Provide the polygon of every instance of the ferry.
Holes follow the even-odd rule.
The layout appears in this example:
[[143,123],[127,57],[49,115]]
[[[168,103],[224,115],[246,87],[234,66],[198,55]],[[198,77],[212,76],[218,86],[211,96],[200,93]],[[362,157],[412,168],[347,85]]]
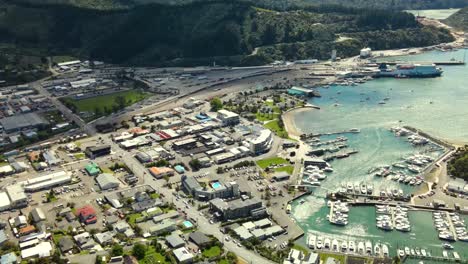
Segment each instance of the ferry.
[[423,78],[440,77],[443,73],[442,69],[438,67],[434,64],[423,65],[419,64],[398,64],[395,68],[391,69],[385,64],[381,64],[379,68],[380,72],[375,77],[383,77],[406,78]]

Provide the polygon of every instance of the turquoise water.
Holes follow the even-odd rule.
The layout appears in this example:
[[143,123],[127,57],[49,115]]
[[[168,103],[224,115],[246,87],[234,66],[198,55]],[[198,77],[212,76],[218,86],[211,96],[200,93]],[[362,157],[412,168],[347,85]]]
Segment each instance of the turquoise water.
[[[411,212],[409,216],[412,224],[412,231],[408,233],[382,231],[375,226],[375,209],[371,207],[351,208],[349,225],[343,227],[331,226],[325,218],[328,212],[323,196],[329,191],[336,191],[343,182],[367,182],[373,184],[376,191],[382,188],[397,187],[402,189],[407,193],[413,191],[412,187],[394,182],[389,179],[375,177],[367,173],[369,168],[393,163],[408,155],[424,151],[424,148],[416,148],[407,142],[405,137],[396,137],[387,129],[397,125],[407,125],[421,129],[435,136],[457,142],[468,142],[468,66],[443,66],[444,74],[441,78],[421,79],[378,79],[357,86],[335,87],[319,89],[322,97],[310,99],[310,103],[320,106],[321,110],[314,110],[298,113],[295,117],[296,126],[305,132],[330,132],[356,128],[362,129],[360,134],[346,134],[349,147],[360,152],[348,158],[331,162],[334,170],[322,184],[322,188],[318,189],[315,194],[305,198],[306,202],[302,204],[294,203],[293,214],[298,223],[306,231],[328,234],[334,237],[378,241],[389,244],[393,256],[398,246],[423,247],[437,255],[441,255],[442,250],[440,241],[433,226],[431,214],[426,212]],[[405,57],[413,61],[445,61],[454,58],[463,60],[464,50],[453,52],[434,52]],[[459,254],[463,257],[463,249],[468,248],[468,243],[458,242],[454,244]],[[377,103],[386,97],[390,98],[384,106]],[[323,140],[332,139],[337,136],[326,136]],[[437,156],[441,152],[434,152],[432,156]]]
[[221,187],[221,183],[217,182],[214,182],[211,184],[213,189],[217,189]]
[[192,228],[193,226],[192,222],[191,222],[187,220],[183,222],[183,224],[185,227],[186,228]]

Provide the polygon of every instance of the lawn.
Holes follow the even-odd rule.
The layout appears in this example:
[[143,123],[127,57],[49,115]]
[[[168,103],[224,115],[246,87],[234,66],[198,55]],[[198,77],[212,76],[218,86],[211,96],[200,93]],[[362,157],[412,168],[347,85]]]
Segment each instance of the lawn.
[[263,169],[264,169],[272,165],[273,164],[278,165],[283,164],[287,164],[288,162],[288,161],[282,158],[278,157],[272,157],[274,158],[269,158],[261,160],[260,160],[256,162],[259,167]]
[[271,130],[272,131],[278,136],[282,138],[287,138],[289,137],[288,134],[283,127],[280,127],[279,122],[278,120],[274,120],[265,124],[264,127]]
[[69,98],[63,99],[69,102],[75,106],[78,112],[94,112],[96,108],[100,109],[102,112],[105,109],[112,109],[115,104],[116,98],[119,96],[123,96],[126,101],[126,106],[128,106],[149,97],[151,94],[135,90],[130,90],[126,91],[118,92],[115,93],[104,95],[94,97],[80,100]]
[[286,166],[282,167],[274,169],[275,172],[279,172],[284,171],[291,175],[292,174],[294,170],[294,166]]
[[75,159],[84,159],[86,157],[84,153],[75,153],[74,155]]
[[268,114],[257,112],[256,115],[255,114],[257,120],[261,122],[273,120],[278,118],[279,116],[279,114],[278,113]]
[[139,213],[134,213],[136,214],[130,214],[128,217],[128,221],[129,225],[133,226],[136,222],[136,218],[137,219],[143,216],[143,215]]
[[216,257],[220,255],[221,255],[222,251],[220,247],[218,246],[213,246],[213,247],[203,250],[202,254],[203,254],[204,257],[211,258]]
[[161,263],[159,264],[167,263],[164,256],[155,250],[153,246],[148,246],[147,249],[145,256],[146,257],[138,262],[141,264],[152,264]]
[[77,60],[77,58],[70,56],[65,55],[63,56],[52,56],[52,62],[56,63],[60,63],[70,61]]

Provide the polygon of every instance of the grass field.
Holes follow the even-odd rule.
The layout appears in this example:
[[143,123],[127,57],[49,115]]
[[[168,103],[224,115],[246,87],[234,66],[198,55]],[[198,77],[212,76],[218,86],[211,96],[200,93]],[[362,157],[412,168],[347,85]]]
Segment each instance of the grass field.
[[271,130],[272,131],[278,136],[282,138],[288,138],[289,136],[287,132],[283,127],[280,127],[279,122],[278,120],[274,120],[265,124],[264,127]]
[[328,258],[333,258],[339,261],[339,263],[344,264],[346,263],[346,259],[345,255],[329,253],[320,253],[320,261],[323,263],[325,263]]
[[288,162],[288,161],[282,158],[278,157],[272,157],[274,158],[269,158],[261,160],[260,160],[256,162],[259,167],[263,169],[267,168],[268,167],[273,164],[278,165],[283,164],[287,164]]
[[204,257],[211,258],[219,256],[222,252],[221,248],[217,246],[213,246],[213,247],[203,250],[203,252],[202,253]]
[[126,101],[126,107],[140,101],[150,96],[150,94],[134,90],[127,90],[129,91],[124,91],[90,98],[79,100],[68,98],[66,100],[74,105],[79,112],[94,112],[97,107],[103,112],[105,108],[110,109],[115,105],[116,98],[119,96],[123,96]]
[[139,263],[142,264],[150,264],[157,263],[162,264],[167,263],[165,259],[165,257],[155,250],[153,246],[148,246],[147,249],[144,259],[140,260]]

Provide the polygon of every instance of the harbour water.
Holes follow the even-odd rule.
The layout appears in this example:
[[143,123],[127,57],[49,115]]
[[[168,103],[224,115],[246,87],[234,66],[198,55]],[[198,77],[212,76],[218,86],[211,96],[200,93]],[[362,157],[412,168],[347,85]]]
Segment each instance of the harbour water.
[[[391,255],[395,255],[397,247],[406,246],[425,248],[434,255],[442,255],[442,241],[438,239],[430,212],[410,212],[409,216],[412,228],[408,233],[382,231],[376,227],[375,207],[352,207],[349,216],[349,224],[345,227],[330,225],[326,219],[328,211],[324,197],[329,191],[337,191],[343,182],[359,183],[364,182],[372,184],[375,190],[385,187],[402,188],[406,194],[419,187],[413,187],[392,181],[387,178],[376,177],[367,173],[370,168],[393,163],[409,155],[421,152],[424,148],[412,146],[404,137],[396,137],[388,129],[393,126],[408,125],[422,130],[432,135],[454,142],[468,142],[468,86],[466,86],[468,66],[443,66],[444,72],[443,77],[431,79],[379,79],[355,86],[335,86],[318,90],[323,97],[310,99],[312,104],[320,106],[320,110],[312,110],[298,113],[295,117],[295,125],[306,133],[322,133],[357,128],[361,129],[361,133],[346,135],[349,147],[358,150],[358,154],[331,162],[334,170],[314,193],[306,198],[304,203],[296,202],[293,206],[293,216],[306,233],[313,232],[327,236],[345,239],[380,241],[389,245]],[[446,61],[452,58],[463,60],[464,50],[452,52],[433,52],[399,58],[414,61]],[[457,242],[453,244],[462,258],[468,257],[462,249],[468,246],[468,242]],[[332,139],[337,136],[325,136],[323,140]],[[442,152],[429,153],[434,157]],[[385,104],[378,104],[387,97]]]

